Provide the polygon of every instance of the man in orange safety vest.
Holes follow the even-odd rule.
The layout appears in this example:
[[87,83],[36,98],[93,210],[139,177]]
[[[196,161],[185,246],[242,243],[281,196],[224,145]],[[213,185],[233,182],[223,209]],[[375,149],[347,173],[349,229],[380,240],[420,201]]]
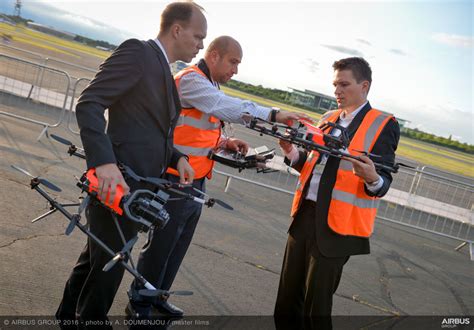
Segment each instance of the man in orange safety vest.
[[[308,119],[305,114],[285,112],[278,109],[259,106],[252,102],[228,96],[219,89],[219,84],[229,81],[238,71],[238,67],[242,59],[242,50],[240,44],[234,39],[228,36],[221,36],[212,41],[205,53],[204,59],[176,74],[175,79],[182,107],[181,114],[174,132],[174,147],[189,157],[189,162],[194,171],[193,187],[205,191],[205,179],[210,179],[212,175],[213,161],[208,158],[209,152],[218,146],[246,154],[248,147],[247,143],[238,139],[226,138],[221,135],[222,123],[227,122],[244,124],[244,118],[246,114],[275,122],[285,123],[303,118]],[[163,230],[149,232],[148,240],[139,255],[138,269],[143,276],[157,288],[165,290],[170,289],[191,241],[201,213],[202,206],[192,201],[170,201],[165,205],[171,219]],[[183,314],[182,310],[166,300],[156,299],[151,304],[161,313],[178,317]],[[166,178],[176,183],[180,180],[178,172],[169,167]],[[140,300],[133,285],[129,293],[131,300]]]
[[[300,172],[291,212],[292,220],[290,227],[283,264],[275,309],[275,318],[278,327],[288,320],[295,321],[310,320],[314,317],[327,322],[319,325],[330,325],[334,293],[339,285],[344,265],[351,255],[370,253],[369,238],[372,233],[377,209],[378,199],[386,194],[390,186],[392,179],[389,171],[376,169],[371,159],[362,152],[380,155],[379,161],[393,165],[399,138],[399,125],[393,116],[372,108],[367,99],[372,80],[370,65],[362,58],[353,57],[339,60],[334,63],[334,92],[339,109],[324,114],[320,123],[328,121],[338,124],[346,128],[350,141],[347,151],[355,155],[360,155],[361,162],[350,158],[342,159],[321,154],[316,151],[308,152],[298,151],[294,145],[284,141],[279,142],[286,157],[285,161]],[[327,129],[326,133],[336,136],[342,134],[339,129]]]

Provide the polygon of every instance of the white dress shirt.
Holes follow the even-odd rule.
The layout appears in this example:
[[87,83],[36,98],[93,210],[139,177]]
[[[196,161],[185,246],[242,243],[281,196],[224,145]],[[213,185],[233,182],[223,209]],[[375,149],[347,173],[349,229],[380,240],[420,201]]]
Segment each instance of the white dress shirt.
[[155,37],[154,41],[159,47],[162,51],[166,59],[167,63],[169,63],[169,60],[166,52],[163,46],[157,37],[156,39]]
[[223,92],[217,88],[217,86],[204,76],[195,72],[192,72],[185,75],[181,78],[178,90],[181,102],[183,108],[195,108],[205,113],[209,114],[227,122],[244,124],[242,117],[243,114],[248,113],[252,116],[267,120],[272,109],[260,106],[250,101],[228,96]]
[[[328,156],[327,154],[323,154],[321,160],[319,164],[315,165],[308,190],[305,199],[316,201],[320,181]],[[354,118],[362,108],[366,105],[368,101],[367,101],[359,107],[354,111],[346,115],[344,111],[340,115],[338,123],[341,127],[347,128]],[[289,153],[285,153],[285,156],[290,160],[292,164],[296,163],[299,159],[299,153],[296,147],[293,145],[292,149]],[[377,184],[373,185],[365,184],[368,190],[375,194],[383,185],[383,179],[380,175]],[[331,135],[336,136],[336,137],[340,135],[341,131],[335,128],[331,131]]]

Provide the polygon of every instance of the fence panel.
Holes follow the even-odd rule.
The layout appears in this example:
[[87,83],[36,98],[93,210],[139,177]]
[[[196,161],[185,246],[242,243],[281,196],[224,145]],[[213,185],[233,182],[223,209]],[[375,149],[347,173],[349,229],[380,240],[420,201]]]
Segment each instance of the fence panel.
[[69,109],[67,117],[67,127],[71,132],[75,134],[79,134],[79,129],[76,121],[75,112],[75,108],[78,99],[80,95],[87,85],[90,83],[91,79],[87,78],[79,78],[74,82],[73,87],[70,93],[70,96],[68,104],[69,105]]
[[72,77],[84,77],[91,78],[96,72],[103,58],[96,57],[98,58],[77,59],[78,64],[72,63],[50,56],[15,47],[8,45],[0,44],[0,52],[6,55],[25,60],[38,64],[43,65],[63,71],[65,71]]
[[70,81],[68,73],[39,64],[0,54],[0,114],[26,121],[45,127],[37,139],[39,140],[49,127],[55,127],[59,125],[63,119],[66,107]]
[[[465,242],[460,247],[468,244],[471,255],[471,260],[474,260],[474,185],[430,173],[426,173],[421,170],[407,170],[403,169],[393,175],[393,181],[390,191],[381,201],[377,215],[379,219],[397,223],[401,225],[456,239]],[[259,174],[254,171],[247,170],[240,173],[236,170],[217,164],[215,173],[227,176],[226,191],[229,186],[231,178],[262,186],[293,195],[297,180],[297,176],[287,172],[283,172],[267,174]]]

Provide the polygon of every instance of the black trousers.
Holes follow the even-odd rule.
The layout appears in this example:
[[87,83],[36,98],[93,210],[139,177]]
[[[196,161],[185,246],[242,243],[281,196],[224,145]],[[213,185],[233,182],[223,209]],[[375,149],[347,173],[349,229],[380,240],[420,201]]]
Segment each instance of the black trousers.
[[[125,270],[118,262],[109,272],[103,272],[102,268],[112,257],[89,238],[69,278],[66,283],[62,301],[56,313],[56,317],[61,320],[73,320],[78,319],[82,321],[93,320],[107,321],[107,314],[113,302],[116,293],[120,285]],[[85,211],[90,231],[105,243],[108,247],[117,252],[123,248],[123,244],[111,213],[103,207],[92,202]],[[118,217],[120,226],[127,241],[136,236],[138,227],[131,221]]]
[[[190,200],[180,200],[176,201],[168,201],[165,207],[170,216],[170,220],[164,229],[150,231],[147,240],[140,253],[138,261],[137,269],[151,284],[157,288],[165,290],[169,290],[171,287],[190,244],[200,216],[203,205]],[[206,178],[193,180],[193,186],[199,190],[204,191]],[[136,292],[140,287],[135,280],[131,286],[131,290]],[[167,179],[174,182],[179,182],[179,177],[168,175]],[[183,191],[190,193],[196,194],[191,188],[187,188]],[[138,296],[134,293],[133,297]]]
[[327,317],[331,315],[333,300],[333,295],[337,290],[341,277],[344,265],[348,260],[350,256],[333,258],[324,256],[319,250],[316,237],[315,214],[314,202],[304,201],[290,228],[283,263],[275,309],[275,316],[288,317]]

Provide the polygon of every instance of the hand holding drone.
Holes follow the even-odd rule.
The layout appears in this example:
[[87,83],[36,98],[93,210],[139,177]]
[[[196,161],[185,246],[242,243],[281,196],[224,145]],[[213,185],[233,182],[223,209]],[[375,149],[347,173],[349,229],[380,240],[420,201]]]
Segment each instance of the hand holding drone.
[[[215,203],[227,209],[234,210],[231,206],[224,202],[210,197],[198,189],[192,188],[198,195],[187,193],[179,189],[192,186],[177,184],[160,178],[142,177],[138,175],[125,165],[119,163],[119,168],[126,177],[142,182],[146,182],[157,188],[157,193],[147,190],[136,190],[130,194],[125,194],[119,185],[112,201],[108,195],[103,202],[98,195],[98,180],[95,174],[95,169],[88,170],[78,181],[77,185],[87,194],[80,203],[61,203],[47,193],[42,187],[43,186],[54,191],[61,192],[60,188],[47,180],[33,175],[18,166],[12,165],[13,168],[30,177],[30,187],[35,190],[49,202],[50,210],[31,221],[36,222],[58,211],[70,221],[65,232],[69,236],[76,226],[112,258],[103,266],[103,271],[107,272],[119,263],[141,283],[144,289],[138,290],[140,294],[146,296],[158,296],[167,297],[171,295],[192,295],[192,291],[170,291],[157,289],[138,272],[133,262],[130,251],[138,239],[137,235],[127,242],[118,221],[129,219],[149,227],[161,228],[165,226],[169,219],[169,215],[163,207],[168,200],[188,199],[212,207]],[[85,224],[81,223],[82,214],[92,199],[112,211],[112,215],[123,245],[121,251],[115,252],[93,233],[89,229]],[[57,136],[51,136],[56,140],[69,146],[69,153],[85,160],[85,155],[83,149],[75,147],[70,141]],[[72,213],[66,209],[78,205],[77,213]],[[177,197],[171,198],[167,192],[173,193]],[[127,215],[119,220],[118,215]]]
[[143,189],[136,190],[129,194],[125,195],[121,186],[117,186],[115,195],[113,199],[109,201],[110,193],[108,193],[105,201],[102,201],[98,193],[98,181],[94,167],[83,174],[76,186],[87,192],[88,196],[83,201],[83,203],[88,203],[91,196],[101,202],[103,206],[109,209],[119,215],[125,215],[128,219],[144,225],[148,228],[152,227],[158,229],[165,227],[168,222],[170,217],[164,206],[170,196],[161,189],[156,194],[149,190]]
[[[64,204],[60,203],[46,192],[41,186],[44,186],[54,191],[60,192],[61,189],[44,178],[36,177],[18,166],[12,165],[13,168],[23,173],[31,178],[30,187],[36,191],[50,203],[50,210],[44,214],[31,221],[35,222],[48,216],[57,211],[63,214],[70,222],[66,230],[66,235],[71,234],[72,230],[77,227],[109,255],[113,258],[103,267],[103,271],[108,271],[114,266],[119,263],[141,283],[145,289],[140,290],[141,294],[149,296],[167,296],[171,294],[180,295],[191,295],[192,291],[169,291],[157,289],[142,276],[136,269],[133,263],[130,252],[133,246],[137,241],[137,236],[126,242],[117,220],[115,221],[117,229],[121,237],[123,243],[123,247],[120,251],[115,252],[111,249],[99,238],[89,230],[87,226],[81,223],[81,216],[89,200],[89,195],[85,197],[82,203],[78,203]],[[74,206],[79,206],[77,213],[71,213],[65,208]]]
[[[181,199],[192,200],[198,203],[211,207],[217,204],[228,210],[233,210],[232,206],[216,198],[212,198],[204,192],[193,187],[193,190],[197,195],[186,193],[181,189],[188,187],[192,187],[192,185],[174,183],[164,179],[153,177],[143,177],[138,175],[129,167],[119,162],[118,167],[125,179],[129,178],[137,182],[147,183],[157,188],[161,191],[167,191],[180,197],[171,197],[162,195],[157,197],[155,200],[160,200],[164,203],[168,200],[176,200]],[[93,193],[95,198],[100,199],[97,194],[98,190],[98,183],[95,174],[95,169],[91,169],[82,176],[81,183],[87,182],[91,183],[94,188],[84,187],[78,184],[80,188],[89,193]],[[125,201],[134,200],[127,197],[122,203],[121,201],[124,196],[120,191],[119,185],[113,201],[108,201],[108,195],[106,201],[102,202],[104,206],[110,209],[121,216],[122,212],[120,205],[125,205]],[[62,144],[69,146],[68,153],[69,155],[78,157],[82,159],[86,158],[83,148],[76,147],[71,141],[51,133],[51,137]],[[140,191],[135,194],[136,199],[139,195],[143,196],[144,193]],[[149,194],[149,198],[153,197]]]
[[[381,162],[381,156],[359,150],[348,150],[350,142],[346,128],[331,122],[325,122],[318,127],[314,125],[308,120],[300,119],[299,125],[295,127],[277,123],[273,123],[256,117],[252,117],[247,124],[247,127],[260,133],[260,135],[269,135],[303,148],[309,151],[315,150],[322,154],[326,154],[329,156],[340,158],[349,158],[361,161],[360,155],[368,156],[373,162],[375,167],[379,169],[383,169],[394,173],[398,172],[400,166],[412,168],[411,166],[395,162],[390,164]],[[325,132],[330,128],[340,129],[341,133],[339,136],[334,136]]]

